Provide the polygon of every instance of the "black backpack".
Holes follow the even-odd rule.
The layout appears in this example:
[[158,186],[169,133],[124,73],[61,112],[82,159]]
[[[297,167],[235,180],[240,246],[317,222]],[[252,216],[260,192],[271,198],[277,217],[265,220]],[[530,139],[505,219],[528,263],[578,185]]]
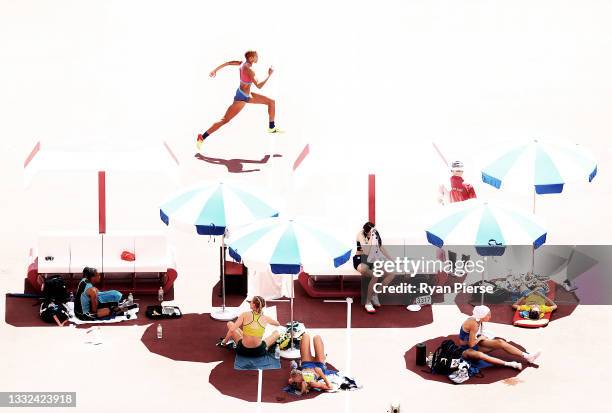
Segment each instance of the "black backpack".
[[444,340],[433,354],[431,365],[431,373],[448,375],[457,369],[460,360],[464,351],[451,340]]
[[45,279],[42,290],[44,301],[52,301],[58,303],[66,303],[69,298],[69,294],[67,288],[66,283],[64,279],[61,275],[55,275],[49,277]]
[[57,317],[57,322],[62,323],[69,318],[69,313],[65,303],[57,302],[53,300],[46,300],[41,303],[40,310],[40,317],[44,322],[49,323],[56,323],[55,317]]

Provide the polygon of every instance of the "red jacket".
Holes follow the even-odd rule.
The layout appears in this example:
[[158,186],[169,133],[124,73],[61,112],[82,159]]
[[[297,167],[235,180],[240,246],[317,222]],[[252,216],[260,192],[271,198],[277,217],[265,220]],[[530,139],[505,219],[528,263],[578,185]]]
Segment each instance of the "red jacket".
[[472,185],[464,183],[463,178],[459,176],[453,175],[450,179],[451,183],[450,198],[450,202],[459,202],[467,200],[472,198],[476,198],[476,194],[474,189]]

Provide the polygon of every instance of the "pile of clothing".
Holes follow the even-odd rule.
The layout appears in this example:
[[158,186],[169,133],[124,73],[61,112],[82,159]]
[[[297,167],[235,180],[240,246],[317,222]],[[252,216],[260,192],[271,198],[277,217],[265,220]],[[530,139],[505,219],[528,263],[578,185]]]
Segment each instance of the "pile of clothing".
[[522,273],[518,274],[510,274],[504,279],[495,281],[496,287],[506,290],[511,294],[513,302],[520,298],[528,295],[534,292],[538,292],[545,296],[548,294],[550,288],[548,282],[551,277],[530,273]]

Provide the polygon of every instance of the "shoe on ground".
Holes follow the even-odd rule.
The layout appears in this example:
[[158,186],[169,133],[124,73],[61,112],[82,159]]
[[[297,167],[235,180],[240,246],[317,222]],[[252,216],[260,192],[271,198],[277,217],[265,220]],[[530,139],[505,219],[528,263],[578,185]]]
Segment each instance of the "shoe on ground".
[[514,368],[518,370],[522,370],[522,364],[518,362],[514,361],[508,363],[508,366]]
[[372,314],[376,313],[376,309],[374,307],[371,303],[367,303],[365,306],[365,310],[369,313]]
[[534,363],[535,360],[541,355],[541,351],[536,351],[536,352],[528,354],[525,358],[529,363]]
[[284,131],[277,127],[273,127],[275,128],[268,128],[268,133],[284,133]]

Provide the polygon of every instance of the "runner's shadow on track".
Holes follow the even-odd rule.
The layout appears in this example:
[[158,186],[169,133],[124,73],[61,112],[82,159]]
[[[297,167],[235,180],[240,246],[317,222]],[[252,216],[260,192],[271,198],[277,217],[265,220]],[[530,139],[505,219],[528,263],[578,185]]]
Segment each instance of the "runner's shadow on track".
[[244,169],[246,164],[266,164],[271,158],[282,157],[282,154],[266,155],[260,160],[238,159],[228,159],[208,157],[198,153],[194,157],[200,160],[211,164],[224,165],[227,169],[229,173],[243,173],[256,172],[261,170],[259,169]]

